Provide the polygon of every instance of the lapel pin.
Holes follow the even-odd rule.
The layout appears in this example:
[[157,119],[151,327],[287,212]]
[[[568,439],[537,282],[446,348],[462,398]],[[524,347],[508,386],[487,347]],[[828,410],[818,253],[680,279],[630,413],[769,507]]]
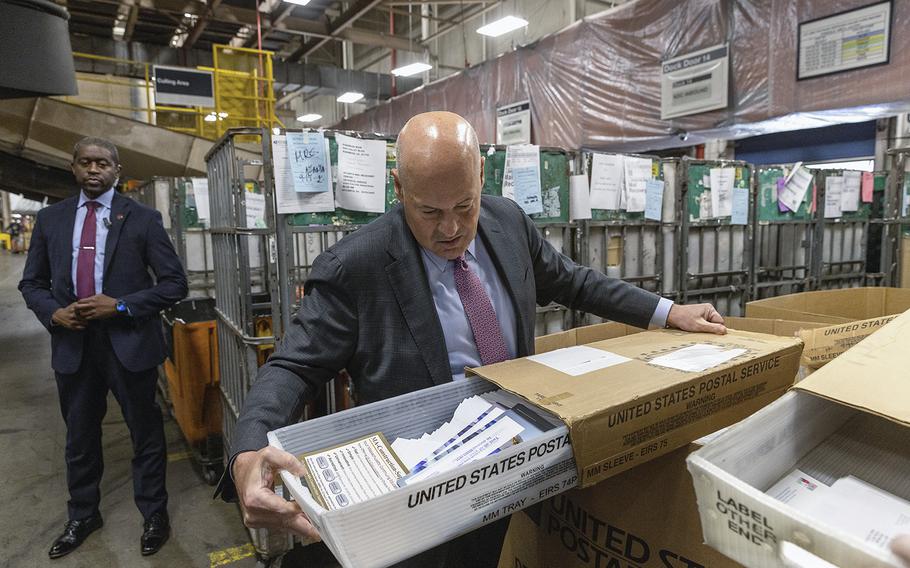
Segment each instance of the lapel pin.
[[122,220],[123,220],[124,216],[124,214],[122,213],[118,213],[115,217],[117,221]]

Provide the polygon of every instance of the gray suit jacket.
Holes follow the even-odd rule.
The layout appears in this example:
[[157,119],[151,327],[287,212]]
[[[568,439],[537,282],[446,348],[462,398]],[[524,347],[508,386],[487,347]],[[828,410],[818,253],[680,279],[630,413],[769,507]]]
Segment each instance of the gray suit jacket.
[[[444,337],[417,244],[406,223],[400,206],[345,238],[317,258],[305,286],[305,296],[289,330],[259,374],[245,400],[231,450],[232,454],[265,447],[267,432],[297,420],[306,401],[316,396],[319,387],[345,368],[353,379],[359,405],[452,381]],[[659,302],[658,296],[589,268],[576,265],[546,242],[535,225],[513,201],[504,198],[483,196],[478,231],[514,304],[517,322],[517,356],[534,354],[535,305],[548,305],[551,301],[620,322],[646,328]]]

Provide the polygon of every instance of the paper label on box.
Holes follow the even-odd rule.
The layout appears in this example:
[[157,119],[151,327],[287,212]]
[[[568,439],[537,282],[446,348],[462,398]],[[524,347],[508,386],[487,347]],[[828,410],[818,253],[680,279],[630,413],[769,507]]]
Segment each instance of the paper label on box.
[[728,349],[717,345],[705,344],[695,344],[651,359],[650,363],[656,365],[689,372],[701,372],[726,362],[738,356],[745,354],[748,350],[741,348]]
[[577,346],[560,349],[539,355],[529,356],[528,359],[569,375],[576,376],[630,361],[630,359],[604,350],[585,346]]

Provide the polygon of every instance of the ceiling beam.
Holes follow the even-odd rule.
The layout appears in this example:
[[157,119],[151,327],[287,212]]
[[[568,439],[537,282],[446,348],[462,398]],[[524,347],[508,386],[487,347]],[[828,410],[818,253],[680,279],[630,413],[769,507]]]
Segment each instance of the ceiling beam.
[[[328,30],[328,35],[335,37],[339,36],[341,32],[350,27],[353,23],[367,12],[382,2],[382,0],[357,0],[334,21],[327,26]],[[288,60],[296,61],[308,55],[323,46],[331,38],[319,38],[321,39],[312,40],[305,43],[291,54]]]
[[130,8],[125,27],[123,39],[124,42],[129,42],[132,38],[138,18],[139,12],[139,7],[134,4]]
[[339,39],[348,40],[358,44],[397,50],[404,51],[423,52],[424,48],[419,41],[410,41],[406,38],[380,33],[372,32],[360,29],[351,28],[344,29],[335,37]]
[[[273,21],[266,17],[261,21],[263,38],[275,31],[300,36],[312,36],[293,52],[305,50],[308,55],[329,41],[351,41],[358,44],[405,51],[422,52],[424,48],[417,42],[411,42],[404,38],[350,27],[361,15],[380,4],[381,0],[360,0],[333,23],[328,25],[323,22],[290,16],[293,6],[286,7]],[[157,11],[181,21],[185,12],[199,16],[196,25],[190,32],[183,48],[191,48],[200,37],[208,25],[213,22],[227,23],[256,28],[256,10],[225,4],[220,0],[211,0],[210,6],[198,1],[188,0],[134,0],[134,6]],[[97,0],[101,3],[118,5],[120,0]],[[292,60],[297,60],[304,55],[292,55]]]
[[420,42],[425,45],[434,40],[462,26],[471,20],[496,8],[502,4],[502,0],[496,0],[491,4],[468,13],[458,22],[447,27],[440,29],[425,39]]
[[203,14],[198,15],[197,19],[193,28],[189,33],[183,45],[183,49],[190,49],[200,37],[207,26],[214,11],[218,8],[222,1],[223,0],[211,0],[210,4],[207,5]]

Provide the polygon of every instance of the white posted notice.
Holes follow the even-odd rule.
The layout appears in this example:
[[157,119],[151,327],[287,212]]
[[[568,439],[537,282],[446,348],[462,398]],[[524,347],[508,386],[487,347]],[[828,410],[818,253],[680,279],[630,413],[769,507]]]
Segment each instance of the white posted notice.
[[386,177],[386,142],[382,140],[363,140],[336,133],[336,139],[338,146],[337,201],[339,206],[347,210],[377,213],[385,213]]
[[646,203],[646,186],[648,181],[652,179],[652,162],[650,158],[627,157],[623,159],[625,196],[626,196],[625,207],[626,211],[631,212],[641,212],[645,211]]
[[541,191],[539,146],[533,145],[514,145],[507,147],[503,178],[503,196],[507,197],[518,203],[527,214],[534,214],[543,212]]
[[825,182],[825,201],[824,218],[836,218],[842,216],[842,196],[844,188],[844,178],[840,176],[827,176]]
[[844,183],[842,193],[841,210],[845,212],[854,212],[858,209],[860,197],[862,176],[863,172],[857,171],[843,171],[843,177]]
[[560,372],[573,376],[577,376],[630,361],[629,358],[603,350],[586,346],[576,346],[560,349],[537,355],[526,357],[530,360],[549,367]]
[[194,197],[198,220],[205,222],[210,221],[210,209],[208,185],[208,180],[204,177],[194,177],[190,179],[192,186],[192,190]]
[[623,156],[618,155],[593,153],[590,186],[590,205],[591,209],[618,210],[620,205],[620,198],[623,182]]
[[813,175],[811,171],[798,165],[791,174],[783,189],[778,192],[778,201],[792,211],[797,211],[805,198],[807,190],[811,185],[813,180]]
[[244,199],[246,210],[246,228],[266,228],[265,215],[265,209],[266,205],[265,196],[261,194],[249,192],[244,192]]
[[711,168],[710,173],[711,203],[712,217],[716,218],[721,217],[727,217],[732,215],[732,193],[735,177],[735,168]]
[[342,508],[374,498],[396,489],[398,479],[408,473],[401,465],[381,435],[376,434],[330,449],[301,456],[310,473],[306,480],[308,485],[315,485],[316,492],[323,497],[324,505],[330,510]]
[[[328,191],[312,193],[294,191],[293,175],[288,156],[288,150],[285,135],[274,135],[272,139],[273,170],[275,187],[277,211],[280,214],[333,212],[335,208],[333,185],[330,179],[328,183]],[[325,140],[325,155],[328,162],[328,140]],[[330,164],[325,164],[328,172]]]
[[587,174],[573,175],[569,178],[570,197],[570,220],[592,219],[592,210],[588,180]]

